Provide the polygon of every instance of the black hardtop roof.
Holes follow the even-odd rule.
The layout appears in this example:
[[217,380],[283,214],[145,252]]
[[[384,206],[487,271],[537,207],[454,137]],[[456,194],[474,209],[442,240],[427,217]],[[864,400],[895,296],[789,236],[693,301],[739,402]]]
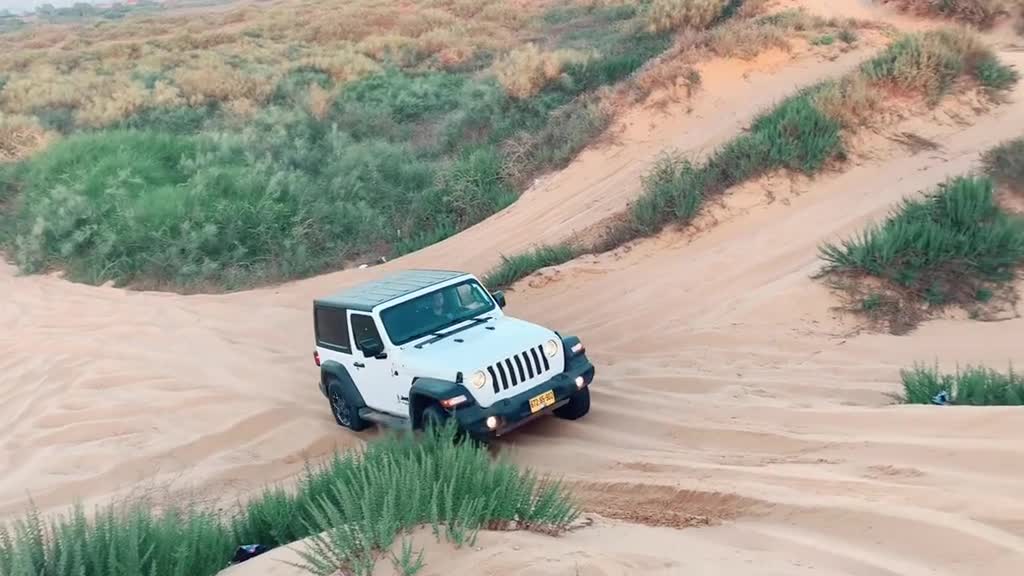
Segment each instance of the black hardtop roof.
[[407,270],[399,272],[343,290],[333,295],[315,300],[315,306],[328,306],[368,312],[379,305],[434,285],[468,274],[463,272],[436,270]]

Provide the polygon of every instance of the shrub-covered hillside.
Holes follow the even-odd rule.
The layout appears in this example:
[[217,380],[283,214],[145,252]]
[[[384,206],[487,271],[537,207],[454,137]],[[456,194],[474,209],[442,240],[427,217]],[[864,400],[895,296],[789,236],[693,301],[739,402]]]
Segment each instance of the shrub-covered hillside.
[[142,12],[116,20],[84,16],[71,22],[45,21],[0,34],[0,158],[0,243],[25,272],[62,267],[75,280],[193,289],[228,288],[311,274],[362,256],[400,254],[441,239],[507,206],[538,172],[566,161],[607,124],[594,96],[596,90],[623,79],[670,45],[673,32],[682,28],[711,26],[735,13],[742,3],[738,0],[518,2],[507,0],[417,0],[410,2],[284,0],[261,7],[210,7],[182,12]]

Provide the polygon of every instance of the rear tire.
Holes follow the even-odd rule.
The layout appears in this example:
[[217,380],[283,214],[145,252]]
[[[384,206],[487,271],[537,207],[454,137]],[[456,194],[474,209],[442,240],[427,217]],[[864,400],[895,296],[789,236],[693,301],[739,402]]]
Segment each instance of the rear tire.
[[342,384],[333,378],[328,380],[327,386],[328,394],[328,400],[331,411],[338,425],[354,431],[360,431],[365,429],[371,424],[359,416],[359,410],[361,407],[352,402],[350,396],[345,394]]
[[554,415],[560,418],[568,420],[576,420],[583,417],[589,412],[590,406],[590,395],[589,386],[573,394],[568,403],[554,410]]

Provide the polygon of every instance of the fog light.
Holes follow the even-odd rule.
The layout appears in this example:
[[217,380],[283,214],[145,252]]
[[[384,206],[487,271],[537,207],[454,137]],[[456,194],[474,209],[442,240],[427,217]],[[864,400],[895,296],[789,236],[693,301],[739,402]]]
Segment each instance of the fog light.
[[496,429],[498,425],[498,421],[497,417],[493,416],[488,416],[485,422],[488,429],[492,430]]
[[578,389],[580,389],[583,387],[585,382],[583,377],[579,376],[575,378],[575,383]]

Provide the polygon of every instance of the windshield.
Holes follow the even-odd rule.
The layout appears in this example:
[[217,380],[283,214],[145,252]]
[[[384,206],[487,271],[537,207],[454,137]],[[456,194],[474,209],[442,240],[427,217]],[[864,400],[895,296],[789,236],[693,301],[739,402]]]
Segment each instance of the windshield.
[[443,288],[398,304],[381,312],[381,319],[390,339],[396,345],[400,345],[487,312],[493,310],[495,306],[494,301],[479,283],[472,279],[464,282]]

